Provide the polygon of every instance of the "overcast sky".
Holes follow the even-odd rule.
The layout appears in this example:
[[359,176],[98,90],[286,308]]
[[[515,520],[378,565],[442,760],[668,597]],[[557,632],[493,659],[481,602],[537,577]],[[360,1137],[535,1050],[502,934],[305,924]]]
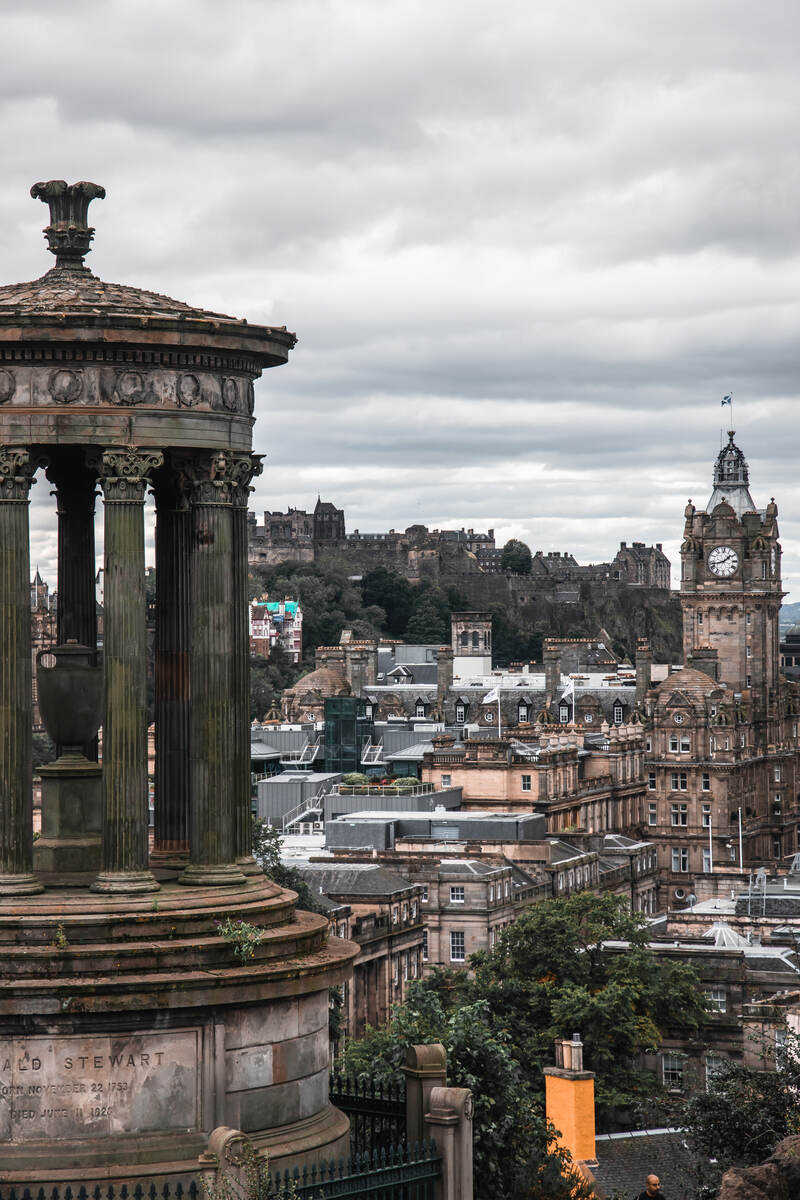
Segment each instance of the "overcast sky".
[[[288,366],[268,372],[257,386],[255,448],[269,456],[252,503],[255,509],[313,506],[318,491],[345,509],[348,530],[377,531],[409,525],[493,527],[500,541],[521,536],[535,549],[570,549],[582,562],[608,559],[622,540],[662,541],[675,566],[686,498],[705,505],[725,414],[720,397],[733,391],[737,437],[751,464],[751,490],[759,506],[778,498],[786,583],[800,600],[800,481],[797,470],[800,306],[798,195],[800,7],[791,0],[538,0],[401,0],[259,0],[121,0],[0,2],[0,83],[4,160],[0,183],[2,281],[35,278],[50,266],[41,233],[47,210],[27,193],[40,178],[93,179],[108,190],[90,209],[97,232],[89,266],[106,280],[132,283],[255,321],[288,325],[301,339]],[[45,481],[40,481],[32,518],[33,557],[54,583],[54,537]]]

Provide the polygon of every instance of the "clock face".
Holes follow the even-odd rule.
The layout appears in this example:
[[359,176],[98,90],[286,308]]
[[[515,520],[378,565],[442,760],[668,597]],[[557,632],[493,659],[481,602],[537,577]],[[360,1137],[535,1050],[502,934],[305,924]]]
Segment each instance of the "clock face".
[[708,565],[711,572],[718,576],[725,577],[730,576],[738,569],[739,561],[736,551],[731,546],[717,546],[711,550],[708,556]]

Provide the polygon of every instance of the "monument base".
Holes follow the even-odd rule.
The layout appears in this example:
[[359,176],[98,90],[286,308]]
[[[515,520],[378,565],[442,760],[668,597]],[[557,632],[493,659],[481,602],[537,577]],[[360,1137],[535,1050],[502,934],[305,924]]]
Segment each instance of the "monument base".
[[[0,1185],[36,1187],[106,1183],[187,1183],[196,1178],[199,1158],[213,1129],[223,1125],[244,1131],[276,1168],[347,1155],[349,1123],[329,1102],[329,989],[349,977],[356,946],[327,936],[326,918],[295,910],[292,898],[262,875],[221,891],[166,881],[157,895],[125,896],[63,889],[15,901],[0,899],[0,972],[4,980],[4,1006],[0,1018]],[[218,932],[228,915],[262,930],[252,958],[241,959],[242,948]]]

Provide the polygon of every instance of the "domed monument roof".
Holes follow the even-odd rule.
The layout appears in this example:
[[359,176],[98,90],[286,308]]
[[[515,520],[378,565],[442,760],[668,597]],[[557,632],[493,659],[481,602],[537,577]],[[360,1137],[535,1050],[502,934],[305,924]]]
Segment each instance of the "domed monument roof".
[[710,515],[719,504],[727,503],[739,518],[746,511],[757,511],[756,506],[749,492],[749,469],[744,454],[734,441],[735,431],[731,430],[728,434],[729,442],[720,451],[715,462],[713,477],[713,491],[706,510]]
[[[220,423],[228,423],[226,440],[231,449],[249,449],[254,401],[253,382],[265,368],[285,363],[297,338],[284,327],[262,326],[188,304],[142,288],[99,280],[84,264],[95,232],[88,222],[89,202],[105,197],[105,189],[93,183],[53,180],[33,185],[30,195],[48,204],[51,218],[44,232],[56,265],[35,281],[0,286],[0,435],[45,444],[69,440],[72,429],[81,443],[91,439],[91,426],[98,426],[98,440],[106,442],[124,429],[117,413],[98,421],[97,410],[135,410],[132,427],[124,428],[127,439],[133,434],[140,445],[161,444],[167,431],[169,443],[180,446],[219,440]],[[160,420],[157,434],[148,415],[176,409],[182,416],[169,433]],[[57,437],[53,429],[53,412],[69,407],[74,415],[67,430],[60,417]]]

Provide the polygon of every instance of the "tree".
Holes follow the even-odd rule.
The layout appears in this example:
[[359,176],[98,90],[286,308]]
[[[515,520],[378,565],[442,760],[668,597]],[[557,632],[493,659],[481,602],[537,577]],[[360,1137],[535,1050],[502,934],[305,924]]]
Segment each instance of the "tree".
[[368,1029],[363,1040],[348,1044],[344,1063],[346,1071],[363,1079],[385,1082],[403,1080],[401,1068],[408,1045],[441,1042],[446,1049],[449,1084],[471,1089],[474,1100],[474,1153],[475,1193],[479,1200],[586,1200],[594,1193],[571,1173],[569,1157],[554,1145],[554,1130],[547,1123],[540,1104],[527,1086],[509,1033],[495,1028],[486,1000],[448,1008],[438,991],[422,982],[411,985],[405,1004],[395,1006],[389,1026],[383,1030]]
[[681,1118],[699,1158],[716,1160],[704,1173],[704,1181],[713,1195],[724,1171],[733,1166],[747,1166],[759,1163],[768,1157],[782,1138],[800,1132],[800,1041],[795,1034],[788,1032],[784,1046],[765,1045],[761,1054],[762,1068],[747,1067],[727,1059],[721,1060],[706,1092],[697,1094],[686,1103]]
[[378,606],[385,614],[385,631],[395,637],[403,637],[414,605],[414,589],[406,578],[390,571],[383,567],[379,567],[364,574],[361,583],[362,601],[365,607]]
[[431,589],[422,592],[415,605],[406,629],[405,640],[412,644],[449,644],[450,639],[449,620],[450,610],[444,597],[437,590]]
[[253,818],[252,834],[253,840],[253,856],[270,879],[281,887],[295,891],[298,895],[297,908],[304,911],[326,914],[326,910],[324,906],[314,894],[297,868],[287,866],[281,861],[280,852],[282,838],[278,829],[259,818]]
[[532,557],[530,549],[525,543],[517,539],[510,539],[503,547],[501,562],[502,570],[510,573],[527,575],[531,573],[532,563]]
[[[600,1119],[619,1108],[640,1110],[653,1100],[655,1080],[636,1065],[640,1053],[659,1045],[663,1029],[696,1032],[706,1011],[697,975],[690,967],[656,955],[648,946],[649,936],[644,917],[629,912],[622,897],[581,892],[567,898],[547,900],[531,906],[502,935],[493,951],[473,956],[472,996],[488,1000],[497,1026],[510,1032],[531,1086],[537,1091],[543,1088],[542,1067],[552,1062],[553,1040],[580,1030],[588,1067],[596,1073],[596,1100]],[[629,944],[623,954],[604,943],[622,940]]]

